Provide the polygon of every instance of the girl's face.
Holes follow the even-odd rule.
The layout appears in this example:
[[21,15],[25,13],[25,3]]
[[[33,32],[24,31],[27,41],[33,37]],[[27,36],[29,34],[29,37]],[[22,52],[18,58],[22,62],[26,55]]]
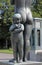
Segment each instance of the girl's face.
[[20,24],[20,20],[17,18],[15,18],[13,22],[18,24],[19,22]]

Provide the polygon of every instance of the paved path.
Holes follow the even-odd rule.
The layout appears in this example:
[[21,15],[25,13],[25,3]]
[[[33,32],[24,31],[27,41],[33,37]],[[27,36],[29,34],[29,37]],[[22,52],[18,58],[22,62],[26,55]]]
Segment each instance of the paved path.
[[0,53],[0,60],[5,60],[12,59],[13,58],[13,54],[10,54]]

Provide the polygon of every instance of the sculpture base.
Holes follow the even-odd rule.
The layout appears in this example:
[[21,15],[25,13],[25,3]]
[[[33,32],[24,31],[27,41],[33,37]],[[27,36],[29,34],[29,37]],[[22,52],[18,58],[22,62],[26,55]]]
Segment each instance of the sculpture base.
[[0,65],[14,65],[14,63],[10,62],[8,61],[10,60],[0,60]]
[[0,65],[42,65],[42,62],[30,61],[19,63],[15,63],[15,64],[11,62],[10,62],[7,60],[1,60],[0,63]]

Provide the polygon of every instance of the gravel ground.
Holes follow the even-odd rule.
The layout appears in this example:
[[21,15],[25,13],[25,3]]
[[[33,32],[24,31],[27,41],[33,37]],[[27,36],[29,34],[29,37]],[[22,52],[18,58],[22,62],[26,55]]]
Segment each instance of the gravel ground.
[[13,58],[13,54],[10,54],[0,53],[0,60],[8,60]]

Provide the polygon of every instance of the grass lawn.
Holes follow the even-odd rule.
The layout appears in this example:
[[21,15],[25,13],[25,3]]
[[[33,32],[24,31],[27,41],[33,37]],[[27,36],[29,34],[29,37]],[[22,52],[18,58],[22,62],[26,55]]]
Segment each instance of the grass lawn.
[[11,54],[13,53],[13,50],[11,49],[0,49],[0,53],[4,53]]

